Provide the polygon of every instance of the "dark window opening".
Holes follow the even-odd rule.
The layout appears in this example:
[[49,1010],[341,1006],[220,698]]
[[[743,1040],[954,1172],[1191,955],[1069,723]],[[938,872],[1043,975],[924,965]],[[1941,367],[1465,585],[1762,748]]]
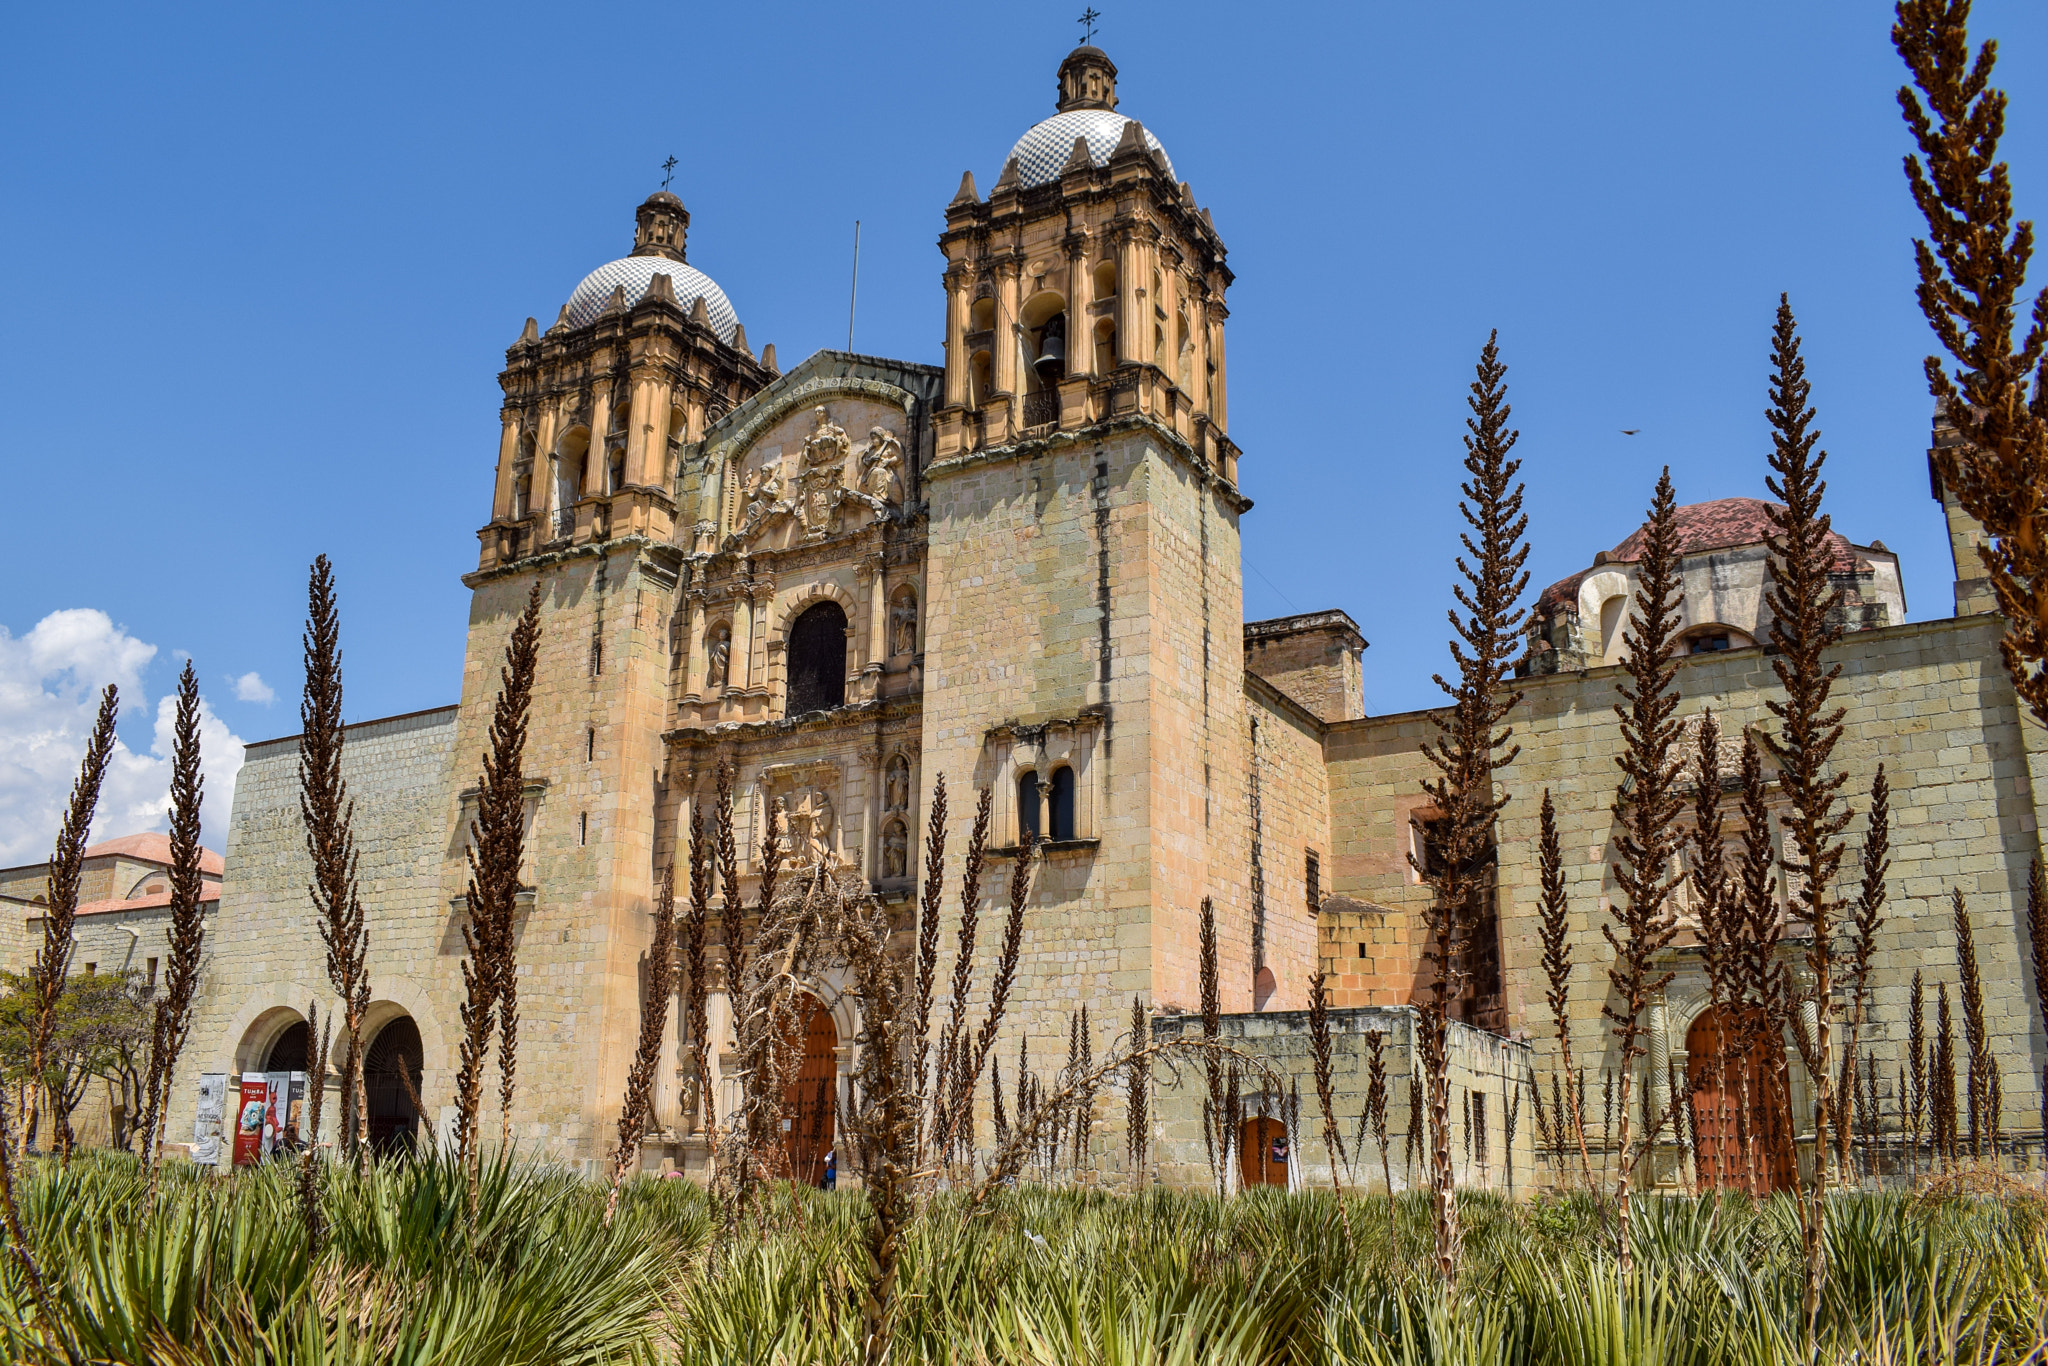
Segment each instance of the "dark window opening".
[[1052,777],[1050,796],[1050,838],[1055,841],[1070,841],[1076,838],[1075,819],[1075,775],[1071,767],[1062,766],[1054,770]]
[[786,713],[789,717],[844,705],[846,677],[846,618],[843,609],[834,601],[815,604],[800,615],[790,629],[787,649],[788,683]]
[[413,1019],[400,1015],[382,1028],[366,1050],[363,1083],[365,1093],[370,1146],[373,1152],[386,1155],[411,1146],[422,1118],[413,1108],[412,1097],[419,1090],[423,1069],[423,1042]]
[[1368,956],[1367,949],[1367,945],[1362,941],[1357,944],[1357,957],[1365,960]]
[[89,961],[84,964],[84,975],[89,978],[96,975],[97,966],[96,962]]
[[590,671],[592,676],[598,676],[602,674],[603,657],[601,639],[594,638],[591,643],[590,660]]
[[1697,636],[1692,638],[1689,644],[1689,653],[1694,654],[1726,651],[1730,649],[1730,638],[1726,633]]
[[588,816],[586,812],[579,814],[579,846],[587,844],[588,826]]
[[149,956],[146,960],[146,980],[148,988],[153,992],[156,986],[158,970],[158,958]]
[[586,761],[594,761],[594,750],[595,728],[587,728],[586,747]]
[[1314,849],[1306,850],[1305,863],[1305,879],[1307,908],[1311,915],[1319,913],[1321,896],[1319,856]]
[[1041,784],[1036,772],[1026,772],[1018,778],[1018,813],[1019,839],[1029,836],[1035,840],[1042,834],[1041,815]]

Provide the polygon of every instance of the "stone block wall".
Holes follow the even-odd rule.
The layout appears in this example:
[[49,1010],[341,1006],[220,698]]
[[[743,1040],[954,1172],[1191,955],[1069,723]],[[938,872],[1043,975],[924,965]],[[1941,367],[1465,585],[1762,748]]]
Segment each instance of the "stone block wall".
[[[325,955],[306,888],[311,876],[299,807],[297,736],[250,745],[237,784],[220,913],[209,919],[195,1021],[175,1079],[166,1141],[189,1141],[200,1073],[259,1070],[272,1042],[316,1003],[324,1016],[336,1000],[325,971]],[[430,1106],[449,1093],[458,1028],[459,974],[451,990],[448,945],[460,939],[440,886],[457,805],[454,774],[455,707],[444,708],[350,726],[342,765],[356,808],[354,827],[359,860],[359,892],[367,915],[372,1032],[402,1013],[415,1019],[426,1049],[421,1091]]]
[[[1300,1093],[1300,1115],[1291,1125],[1290,1187],[1327,1188],[1336,1180],[1353,1189],[1385,1190],[1389,1167],[1396,1191],[1427,1183],[1426,1126],[1411,1146],[1411,1088],[1421,1076],[1415,1041],[1416,1012],[1408,1007],[1331,1010],[1333,1110],[1350,1163],[1334,1171],[1314,1082],[1314,1062],[1305,1010],[1225,1015],[1218,1036],[1225,1045],[1255,1058],[1279,1080],[1253,1081],[1254,1068],[1241,1067],[1240,1092],[1245,1113],[1282,1117],[1294,1093]],[[1531,1079],[1531,1047],[1452,1021],[1449,1039],[1452,1153],[1459,1185],[1523,1189],[1534,1173],[1533,1115],[1524,1093]],[[1214,1180],[1202,1128],[1206,1083],[1199,1055],[1191,1051],[1154,1072],[1152,1179],[1165,1185],[1201,1188]],[[1363,1122],[1370,1077],[1370,1039],[1379,1033],[1387,1088],[1388,1159],[1385,1165]],[[1150,1024],[1154,1041],[1201,1039],[1200,1015],[1161,1015]]]
[[[2048,1054],[2025,961],[2024,898],[2028,863],[2037,850],[2043,733],[2018,707],[1998,653],[1999,621],[1982,616],[1919,623],[1856,634],[1830,653],[1844,669],[1833,696],[1848,712],[1834,767],[1847,778],[1843,794],[1855,811],[1839,895],[1852,895],[1871,779],[1882,762],[1892,785],[1893,828],[1887,921],[1879,935],[1865,1043],[1889,1078],[1903,1061],[1908,990],[1914,970],[1923,972],[1931,998],[1936,981],[1957,981],[1948,892],[1959,887],[1967,896],[1985,985],[1987,1022],[2003,1073],[2007,1133],[2038,1127],[2040,1066]],[[1519,680],[1525,698],[1509,719],[1523,752],[1499,777],[1508,802],[1501,821],[1499,894],[1510,1029],[1536,1039],[1538,1072],[1556,1066],[1537,938],[1537,815],[1542,793],[1549,788],[1558,809],[1577,963],[1571,1012],[1575,1053],[1594,1078],[1615,1064],[1612,1031],[1600,1018],[1609,953],[1599,934],[1612,898],[1619,729],[1611,709],[1619,669]],[[1386,909],[1380,923],[1325,923],[1327,956],[1351,962],[1348,935],[1371,937],[1392,928],[1418,944],[1428,895],[1402,861],[1409,817],[1427,768],[1416,748],[1431,732],[1425,712],[1334,725],[1327,735],[1339,893]],[[1681,717],[1712,707],[1726,736],[1752,726],[1776,728],[1765,704],[1783,696],[1764,651],[1751,649],[1688,658],[1680,664]],[[1666,958],[1676,976],[1655,1016],[1673,1061],[1683,1070],[1687,1030],[1707,1002],[1696,951],[1682,941]],[[1380,976],[1375,1003],[1407,1000],[1399,977]]]

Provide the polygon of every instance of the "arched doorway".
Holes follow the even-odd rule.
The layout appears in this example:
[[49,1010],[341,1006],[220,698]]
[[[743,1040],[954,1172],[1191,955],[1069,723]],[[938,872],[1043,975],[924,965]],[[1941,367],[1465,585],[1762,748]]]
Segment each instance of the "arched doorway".
[[403,1150],[413,1144],[420,1119],[408,1091],[418,1089],[423,1068],[423,1048],[418,1028],[409,1016],[399,1015],[384,1026],[373,1039],[366,1052],[364,1074],[369,1137],[373,1152],[383,1155]]
[[802,612],[789,629],[786,654],[787,666],[786,715],[793,717],[812,711],[834,708],[844,705],[846,680],[846,614],[836,601],[822,601]]
[[1289,1141],[1285,1125],[1276,1118],[1260,1116],[1246,1119],[1240,1131],[1240,1178],[1243,1187],[1268,1186],[1286,1187],[1288,1183]]
[[311,1056],[309,1023],[301,1019],[287,1027],[271,1044],[266,1053],[262,1071],[269,1072],[309,1071]]
[[1796,1174],[1782,1043],[1757,1029],[1744,1057],[1742,1030],[1733,1028],[1719,1007],[1702,1012],[1687,1032],[1688,1076],[1699,1182],[1703,1187],[1742,1190],[1756,1196],[1793,1188]]
[[826,1155],[832,1150],[835,1139],[836,1049],[838,1035],[829,1012],[816,997],[804,992],[798,1002],[799,1015],[796,1028],[791,1031],[790,1043],[801,1040],[804,1063],[784,1098],[786,1151],[791,1179],[810,1186],[823,1185]]

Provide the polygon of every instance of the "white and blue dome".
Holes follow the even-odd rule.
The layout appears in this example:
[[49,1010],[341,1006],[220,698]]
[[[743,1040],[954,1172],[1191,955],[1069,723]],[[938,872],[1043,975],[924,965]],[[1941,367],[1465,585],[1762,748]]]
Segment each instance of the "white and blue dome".
[[[1124,133],[1125,125],[1134,121],[1109,109],[1071,109],[1043,120],[1028,130],[1015,144],[1010,154],[1018,163],[1019,188],[1030,188],[1056,182],[1070,157],[1076,137],[1083,138],[1095,167],[1105,166]],[[1173,176],[1172,163],[1158,139],[1141,126],[1141,134],[1147,146],[1166,160],[1169,176]]]
[[574,290],[567,303],[569,326],[581,328],[601,316],[614,289],[622,287],[629,308],[645,294],[654,275],[669,275],[675,296],[687,316],[697,300],[703,299],[714,334],[731,345],[740,321],[723,290],[708,276],[686,264],[661,255],[637,255],[609,262],[588,274]]

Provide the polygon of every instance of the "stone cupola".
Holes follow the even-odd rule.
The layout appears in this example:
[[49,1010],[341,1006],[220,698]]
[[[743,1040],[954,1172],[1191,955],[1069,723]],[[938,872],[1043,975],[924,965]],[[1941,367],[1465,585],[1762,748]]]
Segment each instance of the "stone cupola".
[[686,261],[686,236],[690,220],[689,212],[678,197],[664,190],[656,192],[640,205],[636,214],[637,226],[632,256],[658,256],[679,262]]
[[1116,91],[1117,69],[1104,52],[1092,45],[1077,48],[1066,57],[1058,71],[1059,91],[1057,110],[1062,113],[1074,110],[1114,110],[1118,102]]

